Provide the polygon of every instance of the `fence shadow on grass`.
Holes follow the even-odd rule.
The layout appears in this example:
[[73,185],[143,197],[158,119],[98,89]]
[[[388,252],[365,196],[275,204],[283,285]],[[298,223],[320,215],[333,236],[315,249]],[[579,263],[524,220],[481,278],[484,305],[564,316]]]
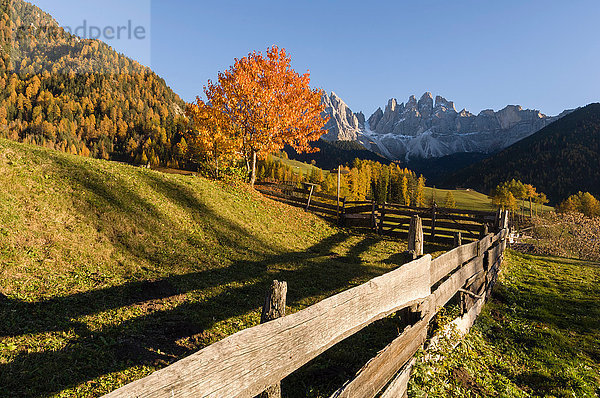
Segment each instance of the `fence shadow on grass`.
[[[35,334],[32,345],[9,356],[5,363],[0,364],[0,396],[46,396],[86,382],[91,385],[96,377],[138,366],[162,367],[257,321],[265,292],[273,279],[286,280],[289,286],[288,304],[309,303],[334,294],[361,280],[369,279],[388,270],[383,268],[366,266],[360,257],[380,239],[370,236],[358,238],[342,231],[323,239],[306,250],[290,252],[262,240],[252,231],[240,224],[217,213],[205,205],[192,190],[181,181],[161,179],[152,173],[140,175],[140,183],[147,184],[160,195],[182,208],[192,220],[200,220],[202,227],[224,247],[235,248],[235,253],[226,265],[217,264],[209,258],[198,259],[184,253],[164,253],[159,250],[149,250],[127,234],[126,223],[132,223],[143,232],[152,233],[158,223],[176,227],[163,211],[131,189],[114,190],[114,186],[128,186],[125,180],[108,181],[97,172],[56,158],[58,178],[71,182],[74,188],[91,194],[81,196],[76,209],[84,220],[105,233],[114,247],[144,262],[158,264],[162,267],[187,265],[188,271],[149,280],[137,280],[117,285],[29,303],[0,296],[0,339]],[[122,225],[107,226],[105,217],[109,217],[112,211],[123,215]],[[335,248],[347,242],[351,236],[353,243],[344,255],[334,254]],[[243,326],[230,323],[231,318],[238,318],[245,322]],[[96,327],[80,319],[89,315]],[[92,386],[93,391],[103,391],[101,386]]]
[[[290,304],[332,295],[346,288],[352,281],[385,271],[366,269],[360,258],[379,238],[364,237],[351,246],[345,255],[332,255],[332,251],[350,237],[346,232],[339,232],[322,240],[305,251],[289,252],[278,250],[265,242],[253,241],[253,248],[263,248],[267,254],[258,259],[232,261],[228,266],[169,276],[153,280],[137,281],[36,302],[27,302],[6,298],[0,299],[0,337],[36,334],[35,340],[57,341],[57,346],[46,343],[45,347],[19,351],[6,363],[0,364],[0,395],[15,396],[46,396],[92,380],[99,376],[141,365],[160,367],[189,354],[229,334],[239,325],[227,325],[229,319],[258,312],[269,284],[273,279],[286,280],[290,287]],[[126,198],[116,196],[97,176],[84,170],[65,170],[82,188],[97,194],[87,206],[117,207],[132,219],[137,218],[140,228],[152,228],[148,217],[161,219],[161,213],[143,199],[129,191]],[[185,187],[157,179],[152,182],[157,190],[182,206],[195,218],[201,213],[204,221],[217,227],[213,233],[226,245],[246,245],[247,241],[235,242],[228,240],[232,233],[255,240],[253,233],[216,214],[197,200]],[[116,234],[111,238],[114,244],[146,261],[157,261],[156,254],[144,251],[127,243],[127,238]],[[111,319],[131,307],[144,315],[129,314],[117,325]],[[92,316],[104,325],[91,328],[81,320],[82,316]],[[176,261],[190,261],[184,256],[178,256]],[[251,322],[258,320],[256,316],[245,320]],[[291,269],[280,264],[294,264]]]
[[[4,299],[0,305],[1,313],[11,318],[6,325],[13,335],[27,333],[67,332],[75,335],[66,346],[56,350],[30,353],[21,352],[8,363],[0,365],[0,391],[20,396],[37,396],[49,394],[111,372],[120,371],[136,365],[163,366],[225,336],[228,332],[209,331],[216,323],[260,309],[265,291],[272,279],[286,280],[291,288],[290,300],[297,301],[315,296],[330,295],[346,287],[350,281],[362,275],[364,271],[356,258],[371,245],[358,243],[347,256],[329,260],[327,266],[313,260],[344,240],[344,234],[338,234],[318,244],[305,253],[292,253],[296,261],[304,263],[304,267],[291,271],[268,270],[269,266],[287,260],[287,255],[272,256],[259,263],[245,262],[236,263],[224,270],[207,271],[175,276],[151,282],[138,282],[96,291],[88,292],[37,303],[25,303]],[[84,323],[73,321],[75,317],[133,305],[155,305],[154,312],[96,330],[89,330]],[[211,298],[184,302],[173,308],[162,309],[160,299],[205,288],[215,281],[226,286]],[[187,345],[177,344],[181,338],[188,338]],[[314,277],[327,272],[327,277]],[[190,289],[183,292],[181,285]],[[113,296],[119,296],[116,302]]]

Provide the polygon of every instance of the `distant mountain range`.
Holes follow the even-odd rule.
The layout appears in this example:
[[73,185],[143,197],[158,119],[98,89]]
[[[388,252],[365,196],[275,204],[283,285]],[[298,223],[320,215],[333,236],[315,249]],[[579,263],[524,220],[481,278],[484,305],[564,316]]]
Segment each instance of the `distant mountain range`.
[[547,194],[553,205],[578,191],[587,191],[595,195],[600,195],[600,103],[594,103],[578,109],[498,153],[459,171],[445,180],[444,185],[448,187],[468,187],[487,192],[501,182],[515,178],[534,185],[541,191]]
[[497,112],[490,109],[484,110],[475,115],[466,110],[456,111],[454,103],[440,96],[433,97],[429,92],[424,93],[418,101],[415,96],[410,96],[406,103],[399,103],[393,98],[389,100],[385,110],[378,108],[367,120],[362,112],[355,113],[346,105],[342,99],[332,92],[329,96],[323,95],[326,113],[331,118],[325,128],[329,131],[322,137],[330,141],[343,140],[360,142],[367,148],[392,160],[410,161],[445,157],[450,155],[467,153],[490,154],[497,152],[530,135],[568,113],[566,111],[557,116],[549,117],[536,110],[523,109],[517,105],[509,105]]

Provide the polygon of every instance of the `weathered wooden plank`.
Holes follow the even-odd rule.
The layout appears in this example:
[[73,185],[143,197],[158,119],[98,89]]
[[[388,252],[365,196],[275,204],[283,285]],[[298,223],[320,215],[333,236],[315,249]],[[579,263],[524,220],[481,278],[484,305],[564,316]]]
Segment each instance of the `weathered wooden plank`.
[[489,249],[497,240],[497,236],[492,233],[490,233],[480,240],[479,241],[479,246],[478,251],[479,255],[483,255],[483,253]]
[[[449,243],[453,246],[455,230],[440,229],[436,229],[436,234],[434,242],[438,242],[440,237],[444,237],[443,241]],[[396,232],[407,234],[409,229],[409,225],[405,224],[399,224],[383,223],[383,233],[398,231]],[[468,241],[472,241],[476,239],[469,234],[463,234],[462,237],[463,242]],[[431,229],[423,226],[423,233],[426,235],[430,234]]]
[[[471,224],[461,223],[449,221],[444,221],[437,218],[435,224],[436,228],[444,228],[458,230],[463,230],[468,232],[473,231],[477,231],[481,228],[480,224]],[[429,222],[425,221],[424,225],[428,226]]]
[[308,210],[310,212],[314,212],[326,214],[333,216],[337,216],[337,212],[334,210],[332,210],[316,206],[314,206],[312,205],[316,202],[311,202],[311,204]]
[[271,385],[282,379],[330,347],[375,321],[382,318],[416,300],[427,297],[430,292],[429,280],[431,256],[426,255],[421,258],[403,265],[397,269],[361,285],[345,291],[298,312],[239,332],[213,344],[165,368],[110,393],[105,397],[214,397],[253,397]]
[[284,194],[279,192],[264,190],[257,189],[259,192],[268,197],[272,199],[280,199],[306,205],[307,201],[307,199]]
[[499,241],[499,243],[493,246],[492,248],[488,249],[489,263],[491,265],[495,263],[502,254],[503,252],[502,244]]
[[[490,211],[475,210],[459,209],[451,208],[437,207],[436,212],[440,214],[448,214],[457,215],[466,214],[479,216],[484,217],[495,217],[496,212]],[[407,206],[398,204],[390,203],[386,203],[387,206],[398,209],[414,210],[419,211],[430,211],[432,208],[422,207]]]
[[426,340],[428,324],[431,317],[426,317],[412,326],[407,327],[403,333],[382,350],[359,371],[354,379],[332,395],[332,398],[347,398],[374,397],[377,393],[383,389],[394,376],[413,356]]
[[402,398],[406,396],[412,368],[416,362],[416,359],[413,359],[405,365],[396,376],[390,384],[380,396],[380,398]]
[[345,203],[350,204],[356,204],[354,205],[358,204],[362,205],[363,204],[371,204],[371,201],[353,201],[349,200]]
[[372,204],[365,204],[367,205],[362,205],[356,206],[346,207],[346,214],[352,214],[368,212],[372,212]]
[[319,207],[327,209],[332,211],[335,213],[337,213],[337,206],[333,204],[326,203],[312,199],[310,204],[310,208],[317,207]]
[[[436,222],[435,224],[436,228],[459,229],[474,231],[480,232],[481,224],[472,223],[474,224],[461,223],[450,221],[446,221],[436,218]],[[411,218],[407,217],[397,217],[389,216],[386,208],[386,216],[382,219],[386,222],[391,223],[406,223]],[[426,227],[431,226],[431,220],[426,219],[422,219],[423,226]]]
[[483,272],[483,255],[472,259],[451,275],[448,279],[441,283],[439,287],[432,293],[432,297],[430,298],[431,310],[435,312],[446,304],[466,282],[467,280],[480,272]]
[[383,218],[384,221],[386,222],[397,223],[401,224],[406,223],[410,221],[410,217],[400,217],[390,216],[387,212],[387,208],[386,210],[386,214]]
[[343,220],[345,227],[356,227],[369,228],[372,226],[373,222],[372,218],[372,214],[343,214]]
[[494,217],[495,219],[496,213],[493,211],[475,210],[471,210],[451,208],[438,207],[437,210],[440,214],[466,214],[479,216],[486,217]]
[[[314,192],[313,191],[312,196],[333,201],[337,201],[337,196],[333,195],[326,194],[321,192]],[[296,194],[297,193],[308,195],[309,194],[309,190],[305,190],[297,188],[293,190]]]
[[[424,223],[431,223],[432,214],[431,209],[421,208],[403,208],[387,207],[387,213],[391,220],[394,216],[409,217],[416,214],[423,218]],[[456,221],[461,221],[470,222],[476,224],[480,224],[489,221],[487,217],[475,215],[453,214],[440,214],[436,213],[436,221],[439,219],[447,222]],[[390,206],[387,203],[386,206]]]
[[[408,236],[408,232],[405,230],[400,230],[392,231],[388,232],[384,230],[384,234],[395,238],[402,239],[406,239]],[[452,246],[454,238],[450,236],[446,236],[436,235],[435,243],[439,243],[444,244],[450,246]],[[464,238],[463,241],[465,240]]]
[[389,208],[388,206],[388,212],[387,212],[390,216],[394,215],[401,216],[405,216],[410,217],[414,215],[418,215],[422,217],[423,218],[427,218],[431,216],[431,213],[426,212],[426,211],[414,209],[410,210],[411,209],[403,209]]
[[508,229],[504,228],[506,229],[502,229],[496,234],[494,239],[497,240],[503,240],[507,238],[508,234]]
[[462,264],[478,255],[477,249],[478,245],[478,242],[473,242],[458,247],[443,254],[432,261],[431,266],[431,282],[432,286]]

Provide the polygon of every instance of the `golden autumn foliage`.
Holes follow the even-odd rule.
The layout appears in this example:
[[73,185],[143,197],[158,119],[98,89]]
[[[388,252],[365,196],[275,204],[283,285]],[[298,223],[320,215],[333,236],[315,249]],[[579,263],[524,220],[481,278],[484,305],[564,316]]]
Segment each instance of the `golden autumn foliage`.
[[188,156],[196,161],[205,161],[209,163],[214,171],[214,176],[218,178],[221,167],[235,158],[240,152],[240,137],[235,128],[230,122],[226,115],[216,108],[208,105],[198,97],[195,103],[189,104],[186,109],[186,114],[189,119],[192,128],[185,134]]
[[161,164],[176,167],[181,159],[177,156],[177,147],[187,122],[181,111],[185,104],[166,84],[163,80],[148,68],[117,52],[102,41],[78,38],[62,29],[52,17],[30,3],[20,0],[1,0],[0,5],[0,91],[0,137],[43,146],[79,155],[154,165]]
[[265,54],[253,52],[240,59],[235,59],[234,65],[219,74],[216,82],[209,81],[204,90],[208,102],[215,112],[227,118],[230,126],[230,133],[245,160],[251,175],[251,185],[256,180],[256,161],[270,153],[282,149],[286,143],[299,152],[312,151],[309,142],[318,140],[324,132],[323,127],[328,120],[321,115],[325,107],[321,104],[322,90],[310,88],[310,73],[298,74],[291,66],[291,59],[284,49],[273,46]]

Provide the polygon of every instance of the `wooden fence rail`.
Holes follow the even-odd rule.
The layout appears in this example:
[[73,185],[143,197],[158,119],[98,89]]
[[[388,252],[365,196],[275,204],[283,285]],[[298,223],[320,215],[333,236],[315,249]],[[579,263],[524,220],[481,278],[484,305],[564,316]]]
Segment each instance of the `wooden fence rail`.
[[428,237],[428,241],[453,244],[455,232],[461,232],[463,239],[471,241],[479,239],[485,226],[489,229],[497,227],[499,213],[473,210],[455,209],[434,206],[429,208],[421,207],[412,207],[390,203],[380,204],[370,201],[347,201],[345,197],[339,199],[335,196],[293,186],[270,183],[259,183],[255,188],[268,197],[294,206],[301,207],[348,227],[356,227],[371,228],[378,233],[402,237],[407,236],[411,217],[415,215],[421,217],[425,233]]
[[504,222],[499,233],[487,235],[478,241],[460,246],[433,260],[430,255],[424,255],[368,282],[335,295],[302,310],[238,332],[146,377],[122,387],[105,396],[110,398],[123,397],[254,397],[281,380],[329,348],[374,322],[402,309],[411,309],[416,320],[362,368],[353,379],[340,388],[332,397],[373,397],[383,391],[383,396],[392,396],[405,388],[410,370],[410,360],[426,339],[428,325],[435,313],[460,291],[472,288],[474,279],[483,281],[478,287],[477,298],[463,304],[465,315],[473,314],[473,308],[480,308],[495,279],[505,246],[508,225]]

